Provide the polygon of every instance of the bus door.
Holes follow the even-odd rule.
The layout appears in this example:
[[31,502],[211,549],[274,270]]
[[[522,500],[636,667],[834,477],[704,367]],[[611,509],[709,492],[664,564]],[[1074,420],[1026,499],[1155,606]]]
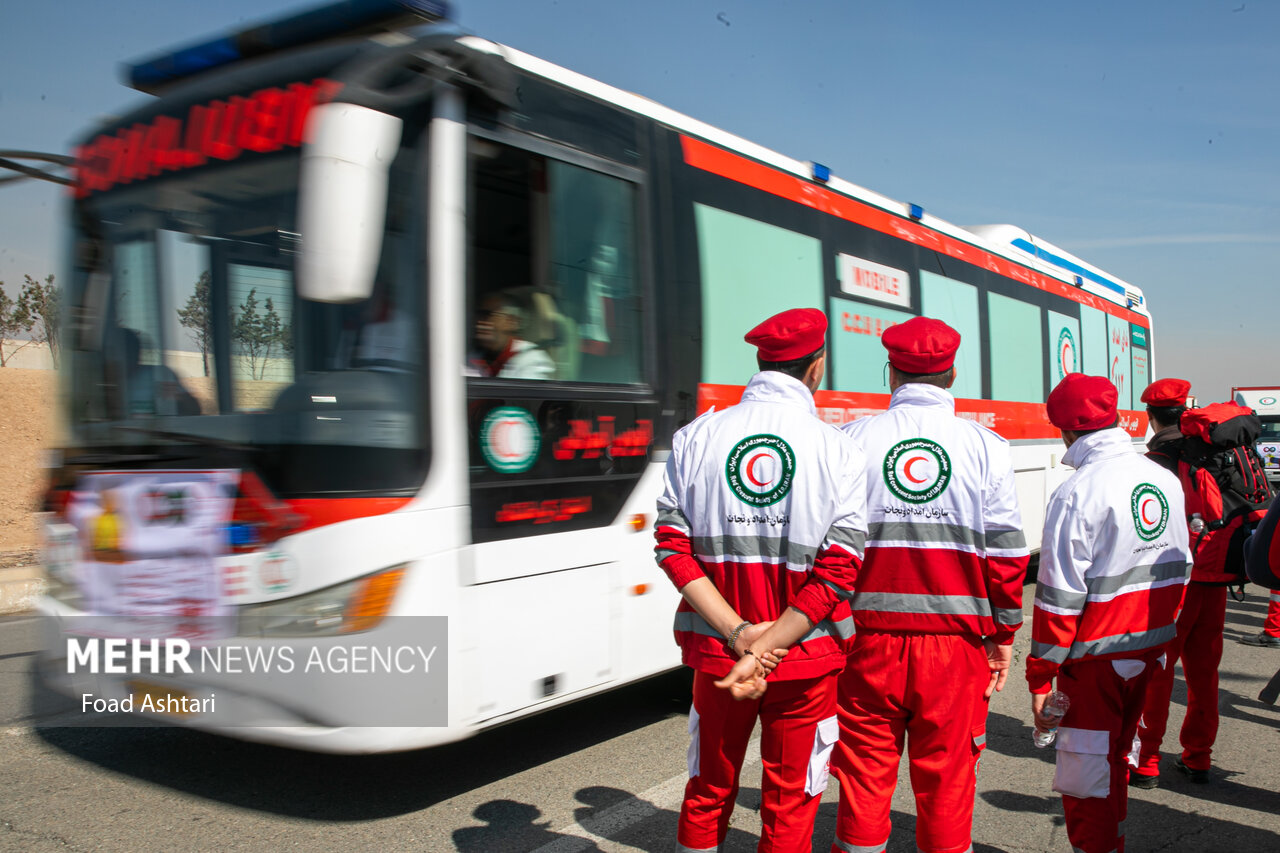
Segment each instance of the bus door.
[[487,625],[521,625],[520,654],[501,653],[485,663],[482,714],[495,715],[614,678],[611,603],[623,581],[619,556],[630,554],[640,537],[614,523],[647,467],[658,407],[642,347],[641,278],[637,249],[639,171],[513,133],[473,130],[469,139],[467,349],[465,366],[472,552],[462,571]]

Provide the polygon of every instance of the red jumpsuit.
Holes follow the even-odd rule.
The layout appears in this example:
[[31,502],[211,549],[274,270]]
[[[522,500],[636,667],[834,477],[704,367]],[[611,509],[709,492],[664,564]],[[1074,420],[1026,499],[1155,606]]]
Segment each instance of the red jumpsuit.
[[[1151,677],[1138,731],[1139,741],[1135,755],[1129,756],[1137,776],[1159,776],[1160,749],[1167,726],[1175,666],[1181,658],[1188,691],[1187,710],[1180,733],[1183,764],[1194,770],[1208,770],[1219,723],[1218,702],[1218,669],[1222,656],[1227,592],[1226,584],[1236,578],[1224,571],[1232,541],[1244,520],[1238,517],[1222,528],[1191,536],[1194,563],[1182,610],[1177,621],[1177,637],[1170,643],[1163,667]],[[1199,499],[1200,488],[1184,479],[1186,516],[1199,513],[1206,518],[1212,517],[1212,510]],[[1178,451],[1170,451],[1153,439],[1151,456],[1165,467],[1177,469]],[[1198,477],[1208,477],[1202,470]]]
[[1181,659],[1187,687],[1187,709],[1180,732],[1181,756],[1186,767],[1196,770],[1208,770],[1219,724],[1218,699],[1218,670],[1222,655],[1227,595],[1226,582],[1235,577],[1222,572],[1228,544],[1244,520],[1237,518],[1226,527],[1206,534],[1197,546],[1192,536],[1195,558],[1181,613],[1177,620],[1177,636],[1169,645],[1164,667],[1151,678],[1138,731],[1140,742],[1134,773],[1145,776],[1159,776],[1160,747],[1166,731],[1176,663]]
[[1263,632],[1273,637],[1280,637],[1280,592],[1275,591],[1271,591],[1267,615],[1264,624]]
[[833,852],[874,853],[884,850],[890,835],[890,807],[904,743],[910,760],[910,775],[917,808],[916,845],[923,853],[948,853],[969,850],[978,761],[985,742],[987,703],[983,696],[991,677],[982,638],[1008,645],[1022,621],[1021,594],[1028,559],[1007,442],[991,431],[955,416],[952,394],[929,384],[909,383],[895,389],[887,412],[845,426],[868,454],[868,536],[865,561],[857,582],[852,611],[859,630],[839,685],[840,743],[831,764],[842,789]]
[[738,787],[739,773],[753,725],[760,719],[763,768],[760,851],[810,852],[814,820],[827,780],[829,757],[838,735],[835,714],[835,679],[844,662],[854,627],[848,604],[866,536],[864,459],[856,444],[817,417],[811,394],[800,381],[770,370],[752,378],[738,405],[700,417],[675,435],[658,509],[656,559],[678,589],[696,579],[708,577],[743,620],[756,623],[777,619],[788,606],[802,611],[814,625],[769,676],[769,687],[761,700],[735,702],[729,692],[713,686],[737,661],[725,647],[725,639],[684,600],[677,609],[675,627],[684,662],[695,670],[690,727],[689,778],[679,821],[678,851],[714,851],[725,839]]
[[1026,675],[1032,694],[1048,693],[1056,676],[1058,689],[1070,697],[1070,706],[1058,729],[1054,790],[1063,795],[1068,837],[1076,853],[1123,853],[1127,798],[1127,754],[1131,747],[1146,688],[1168,643],[1172,639],[1190,563],[1188,532],[1182,516],[1183,493],[1176,476],[1133,451],[1131,437],[1115,427],[1081,435],[1062,458],[1076,472],[1054,492],[1047,507]]

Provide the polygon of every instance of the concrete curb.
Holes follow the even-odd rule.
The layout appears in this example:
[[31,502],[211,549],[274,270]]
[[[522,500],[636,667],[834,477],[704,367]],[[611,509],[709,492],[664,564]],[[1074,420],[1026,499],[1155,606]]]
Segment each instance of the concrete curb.
[[31,609],[34,605],[34,601],[44,590],[43,570],[39,564],[34,562],[30,564],[0,569],[0,615],[22,612]]

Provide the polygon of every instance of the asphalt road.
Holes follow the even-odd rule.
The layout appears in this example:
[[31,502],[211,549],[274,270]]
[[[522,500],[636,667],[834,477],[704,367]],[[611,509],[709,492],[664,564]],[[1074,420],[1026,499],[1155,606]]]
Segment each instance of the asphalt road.
[[[688,679],[679,672],[527,720],[446,747],[390,756],[334,757],[248,744],[168,726],[117,728],[32,726],[29,671],[35,641],[29,616],[0,617],[0,851],[393,850],[560,853],[671,850],[685,773]],[[1254,592],[1246,602],[1229,604],[1220,698],[1222,722],[1210,785],[1193,785],[1166,765],[1160,789],[1130,792],[1128,851],[1280,851],[1280,709],[1259,702],[1256,695],[1280,665],[1280,652],[1241,646],[1235,639],[1259,631],[1267,600]],[[1014,680],[993,702],[975,812],[974,849],[980,853],[1068,852],[1059,797],[1051,792],[1051,751],[1033,749],[1028,726],[1029,702],[1017,663]],[[759,761],[748,765],[727,846],[729,851],[753,851],[758,837]],[[894,806],[890,853],[914,851],[914,814],[904,766]],[[837,795],[833,784],[824,798],[814,835],[816,852],[830,849]],[[1183,716],[1184,685],[1178,679],[1169,727],[1175,734]],[[1029,642],[1025,628],[1016,646],[1020,660]]]

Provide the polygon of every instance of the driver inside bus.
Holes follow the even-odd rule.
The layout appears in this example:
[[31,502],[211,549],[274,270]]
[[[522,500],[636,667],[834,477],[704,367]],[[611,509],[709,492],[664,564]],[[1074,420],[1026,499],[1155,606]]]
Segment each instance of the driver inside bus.
[[165,416],[180,415],[198,415],[202,412],[199,402],[185,387],[176,373],[165,364],[143,364],[142,359],[143,344],[141,335],[136,329],[121,327],[117,331],[123,367],[117,383],[123,386],[123,393],[125,416],[130,417],[148,414]]
[[468,374],[489,377],[524,379],[553,379],[556,367],[548,353],[536,344],[520,337],[524,319],[524,311],[513,296],[499,292],[488,295],[482,300],[476,313],[474,335],[477,350],[469,359]]

